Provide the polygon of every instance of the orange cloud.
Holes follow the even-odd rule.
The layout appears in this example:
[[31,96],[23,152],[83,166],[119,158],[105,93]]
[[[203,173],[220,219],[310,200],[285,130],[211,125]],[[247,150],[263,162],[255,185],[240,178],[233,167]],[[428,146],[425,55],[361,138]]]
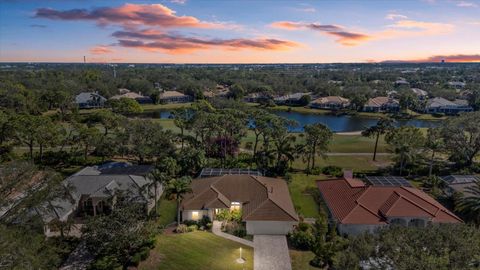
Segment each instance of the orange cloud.
[[98,55],[111,53],[114,51],[107,46],[100,45],[95,47],[94,47],[90,49],[90,53],[93,54]]
[[134,31],[118,31],[113,33],[112,36],[118,39],[118,46],[130,48],[136,48],[148,51],[162,51],[173,54],[182,53],[189,53],[198,50],[202,50],[214,48],[219,48],[231,50],[245,49],[262,50],[286,50],[300,45],[292,41],[267,38],[247,39],[249,38],[223,39],[209,39],[205,38],[189,37],[177,34],[165,33],[150,29],[146,30]]
[[418,62],[439,62],[443,60],[447,62],[466,62],[464,63],[471,62],[480,62],[480,54],[467,55],[463,54],[458,54],[456,55],[438,55],[429,57],[424,59],[418,59],[413,61]]
[[129,27],[141,25],[158,26],[170,28],[181,27],[206,28],[215,28],[224,27],[225,25],[221,23],[204,22],[192,16],[177,16],[173,10],[161,4],[128,4],[118,7],[108,7],[96,8],[91,10],[81,9],[74,9],[61,11],[48,8],[41,8],[36,10],[34,18],[43,18],[55,20],[89,20],[97,22],[97,24],[102,25],[117,24],[125,27]]
[[337,37],[336,42],[346,46],[353,46],[357,45],[361,42],[371,39],[369,35],[361,33],[353,32],[347,30],[343,27],[338,25],[327,24],[309,23],[298,22],[284,21],[278,21],[280,22],[275,22],[270,25],[271,27],[289,30],[308,29],[320,32],[324,34],[332,36]]

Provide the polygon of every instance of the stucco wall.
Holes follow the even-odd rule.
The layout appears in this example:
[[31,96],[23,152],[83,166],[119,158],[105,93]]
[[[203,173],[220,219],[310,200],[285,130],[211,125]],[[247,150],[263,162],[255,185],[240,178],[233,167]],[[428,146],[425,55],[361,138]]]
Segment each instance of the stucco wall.
[[194,220],[192,217],[192,213],[194,212],[198,212],[198,219],[196,220],[200,220],[204,215],[211,217],[209,218],[212,219],[212,214],[211,210],[186,210],[182,211],[182,221],[189,220]]
[[246,224],[247,234],[252,235],[285,235],[294,228],[292,227],[299,222],[281,221],[247,221]]
[[364,232],[368,232],[373,233],[384,226],[385,225],[376,225],[356,224],[338,224],[337,227],[340,234],[341,235],[356,235],[360,234]]

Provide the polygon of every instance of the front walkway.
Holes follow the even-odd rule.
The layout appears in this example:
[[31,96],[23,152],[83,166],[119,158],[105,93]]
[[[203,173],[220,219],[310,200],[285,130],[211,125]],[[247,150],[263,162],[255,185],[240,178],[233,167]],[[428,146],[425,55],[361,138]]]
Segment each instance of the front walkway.
[[221,222],[219,221],[213,221],[212,229],[212,233],[218,236],[237,242],[247,246],[254,247],[254,243],[251,241],[241,238],[235,236],[230,234],[225,233],[221,231]]
[[286,236],[282,235],[254,235],[254,270],[291,270],[291,262],[287,243]]

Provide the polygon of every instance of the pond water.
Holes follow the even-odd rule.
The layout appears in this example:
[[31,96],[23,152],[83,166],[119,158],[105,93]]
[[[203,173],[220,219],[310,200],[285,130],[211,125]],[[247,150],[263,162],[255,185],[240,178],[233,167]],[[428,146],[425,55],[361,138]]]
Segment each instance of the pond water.
[[[310,124],[321,123],[329,127],[333,132],[348,132],[364,130],[365,129],[376,124],[378,120],[373,118],[359,116],[341,115],[340,116],[321,114],[307,114],[295,112],[273,112],[274,114],[288,119],[297,121],[300,124],[296,127],[292,127],[290,130],[294,132],[302,132],[305,125]],[[396,126],[401,126],[408,125],[423,128],[435,127],[440,125],[442,121],[433,121],[413,119],[411,120],[396,120]],[[171,111],[161,111],[151,112],[142,114],[143,117],[167,119],[172,117]]]

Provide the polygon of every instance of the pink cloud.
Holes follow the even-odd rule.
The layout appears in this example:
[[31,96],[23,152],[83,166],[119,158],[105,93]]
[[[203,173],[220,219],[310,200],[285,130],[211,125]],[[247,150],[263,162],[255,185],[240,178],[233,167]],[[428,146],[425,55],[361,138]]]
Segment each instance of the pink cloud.
[[49,8],[41,8],[36,10],[34,18],[43,18],[55,20],[89,20],[94,21],[100,25],[105,25],[114,24],[129,27],[142,25],[157,26],[169,28],[191,27],[194,28],[218,28],[226,26],[221,23],[204,22],[192,16],[177,16],[173,10],[161,4],[127,4],[117,7],[108,7],[96,8],[91,10],[79,9],[64,10],[62,11]]
[[112,53],[113,51],[110,47],[102,45],[98,45],[100,46],[96,46],[90,49],[90,53],[93,54],[98,55]]

